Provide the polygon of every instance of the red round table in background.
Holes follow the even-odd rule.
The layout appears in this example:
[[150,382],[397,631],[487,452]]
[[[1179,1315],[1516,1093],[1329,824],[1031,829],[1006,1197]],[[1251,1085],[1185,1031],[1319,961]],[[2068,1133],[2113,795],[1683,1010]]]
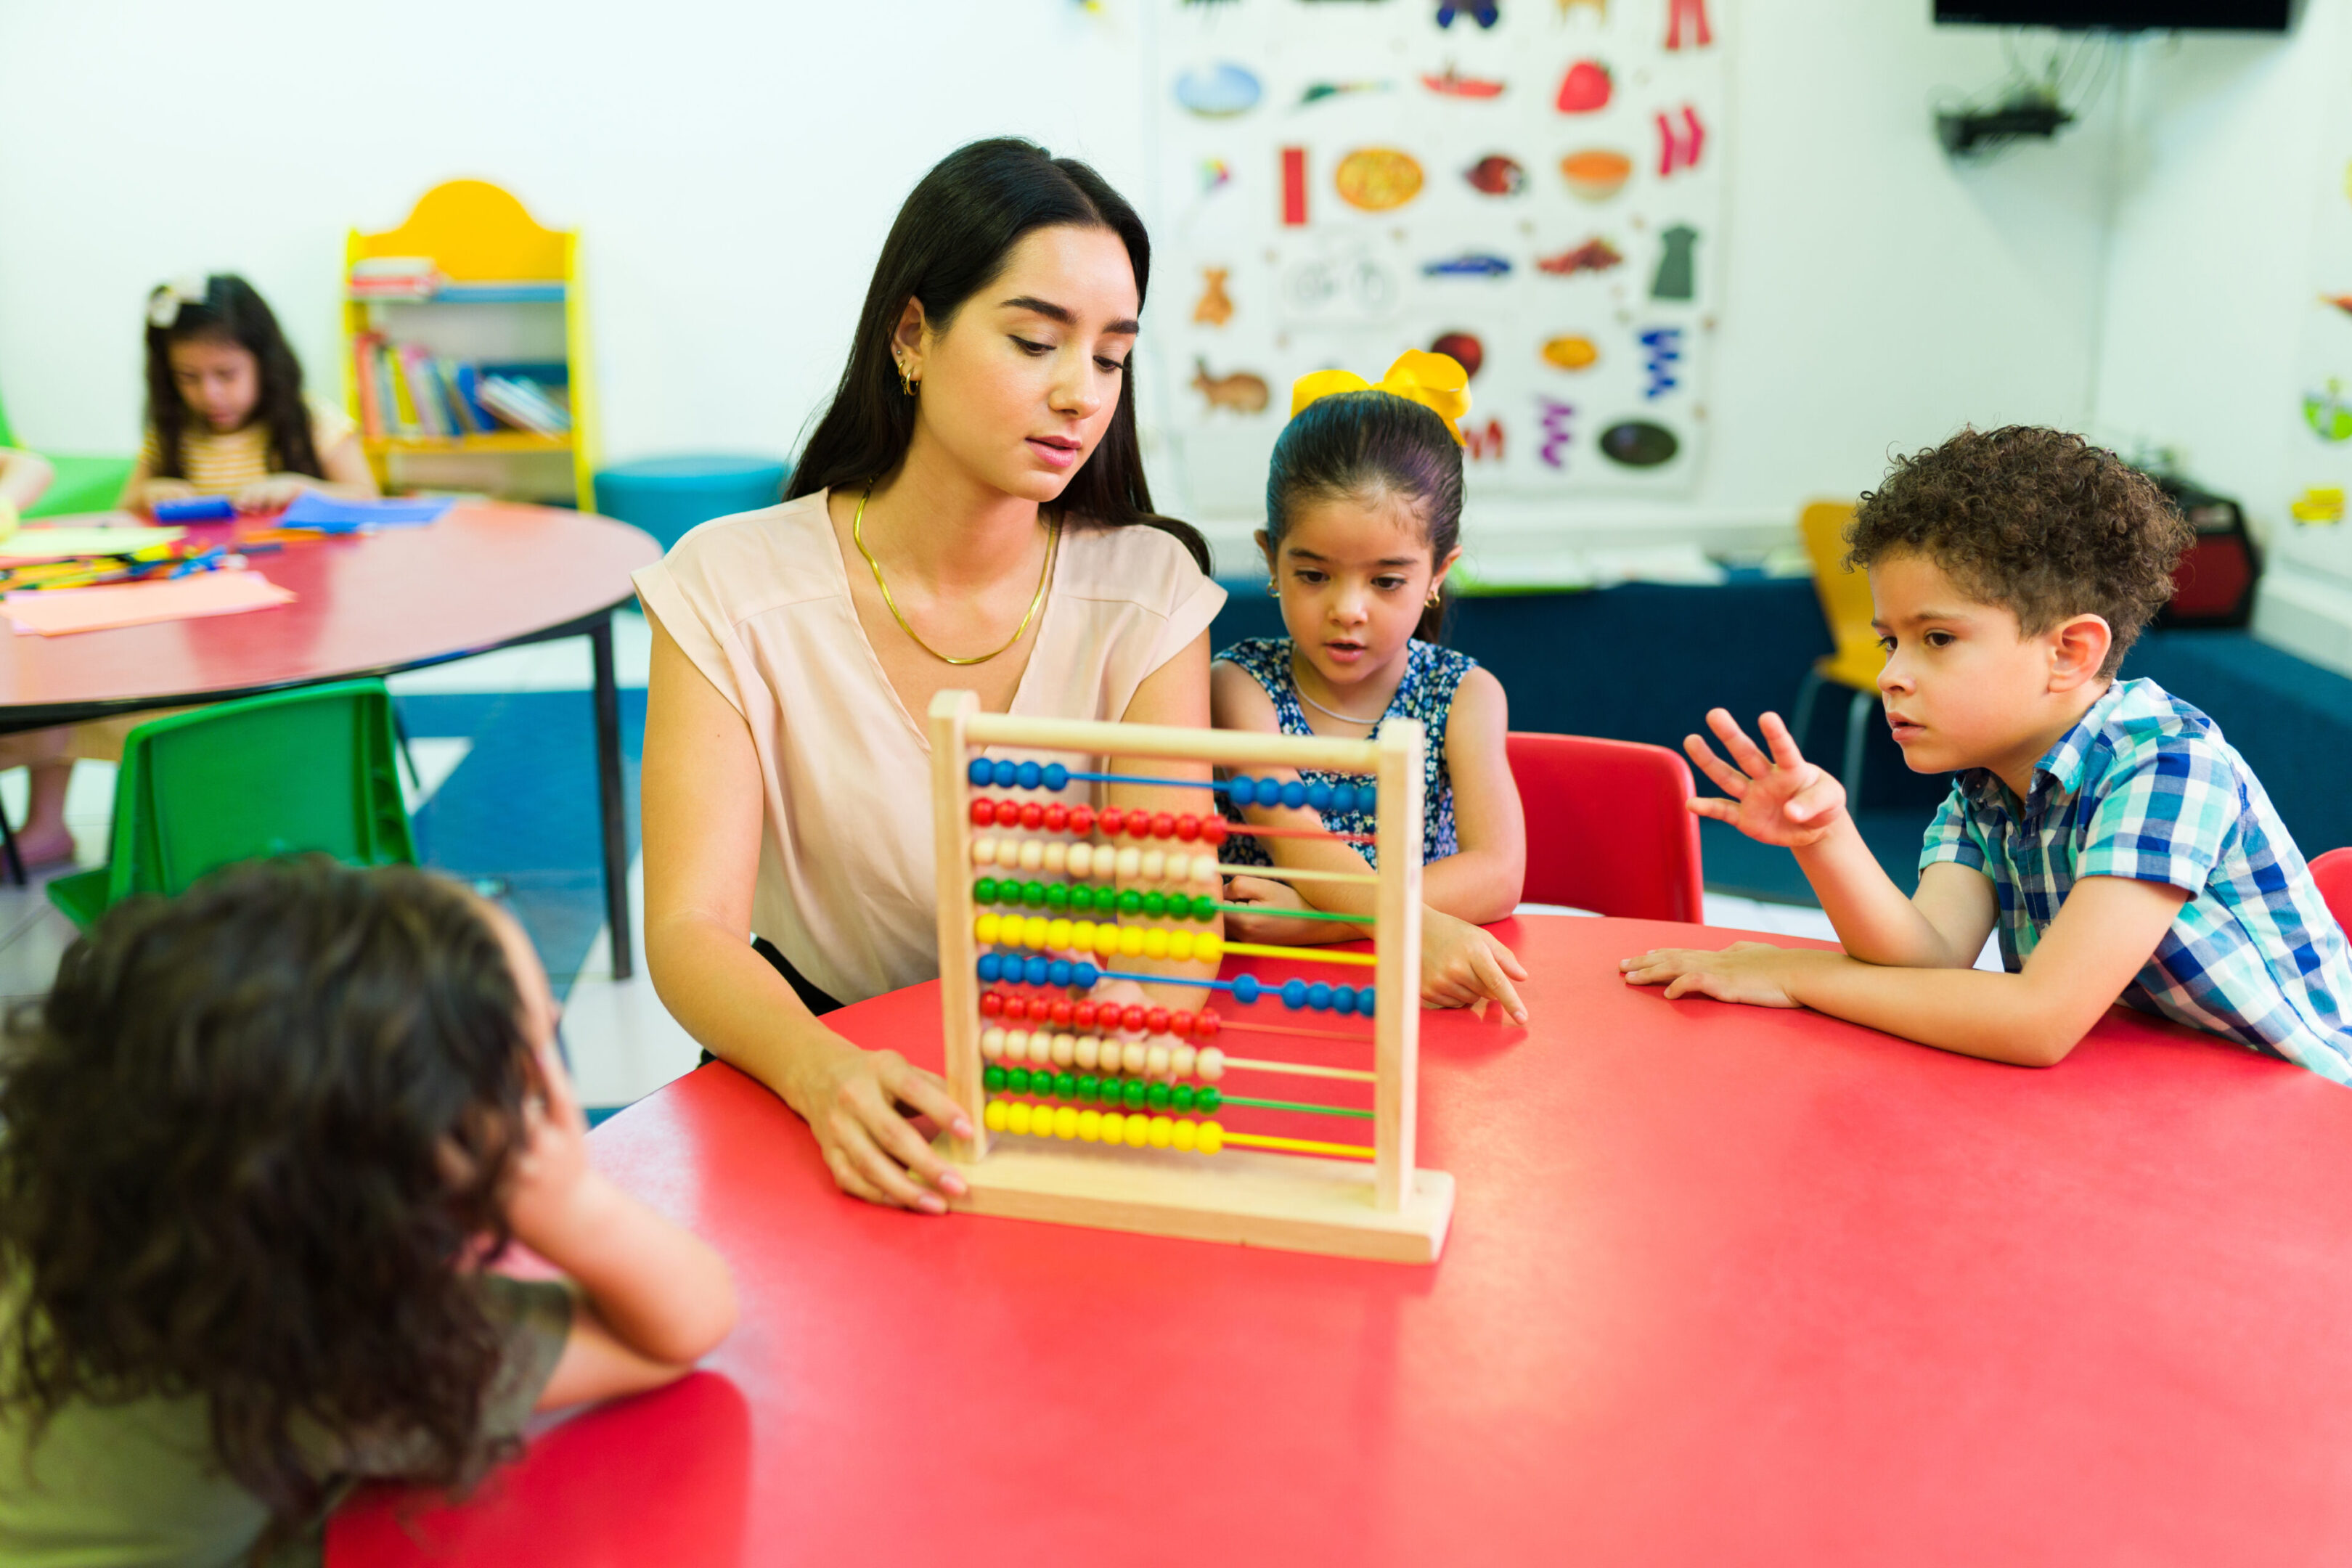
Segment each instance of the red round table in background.
[[[290,604],[259,612],[48,637],[7,635],[0,659],[0,734],[349,679],[380,677],[509,647],[579,635],[593,646],[604,873],[615,973],[627,975],[630,952],[621,741],[610,614],[633,597],[629,574],[660,557],[660,546],[642,531],[605,518],[560,509],[501,503],[460,503],[434,524],[297,544],[251,558],[253,568],[299,596]],[[191,539],[224,542],[272,521],[259,517],[241,524],[191,527]],[[90,523],[95,518],[54,518],[45,524]],[[18,543],[38,537],[37,526],[17,535]]]
[[[2352,1557],[2352,1341],[2335,1321],[2352,1291],[2352,1092],[2229,1045],[2117,1011],[2059,1068],[2038,1073],[1949,1056],[1813,1015],[1679,1001],[1622,984],[1614,960],[1654,944],[1723,945],[1736,933],[1639,921],[1530,918],[1496,928],[1528,963],[1528,1029],[1428,1014],[1423,1046],[1421,1162],[1454,1173],[1460,1194],[1445,1256],[1431,1268],[1361,1263],[984,1218],[919,1219],[838,1194],[806,1130],[767,1092],[725,1066],[705,1066],[595,1131],[598,1165],[715,1241],[735,1268],[744,1314],[731,1341],[682,1384],[560,1423],[461,1510],[378,1493],[337,1520],[329,1546],[336,1568],[405,1563],[2305,1563]],[[938,1062],[935,985],[852,1006],[829,1019],[853,1038]]]

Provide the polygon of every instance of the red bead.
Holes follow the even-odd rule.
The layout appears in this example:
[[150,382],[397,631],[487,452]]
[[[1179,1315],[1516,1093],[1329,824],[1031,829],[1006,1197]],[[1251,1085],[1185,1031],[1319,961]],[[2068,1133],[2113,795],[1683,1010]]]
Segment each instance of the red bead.
[[1073,1007],[1072,1026],[1080,1030],[1090,1031],[1097,1026],[1098,1007],[1093,1002],[1079,1002]]
[[1070,831],[1080,836],[1087,836],[1092,832],[1096,820],[1096,814],[1091,806],[1082,804],[1070,808],[1068,816],[1068,826]]
[[974,798],[970,804],[970,815],[971,822],[976,826],[986,826],[993,825],[996,818],[995,805],[992,800],[985,798]]
[[1228,837],[1228,825],[1222,816],[1206,816],[1201,821],[1201,841],[1211,847],[1222,846]]
[[1050,1020],[1056,1028],[1068,1028],[1073,1022],[1074,1005],[1065,997],[1054,1001],[1050,1009]]
[[1121,832],[1126,814],[1117,806],[1106,806],[1100,811],[1097,820],[1101,830],[1107,837],[1114,837]]
[[1213,1009],[1204,1007],[1198,1015],[1194,1026],[1194,1037],[1204,1041],[1215,1037],[1221,1030],[1221,1019]]
[[1151,819],[1151,830],[1153,837],[1163,839],[1176,836],[1178,823],[1174,814],[1160,813]]
[[1016,995],[1007,999],[1003,1008],[1003,1016],[1009,1021],[1016,1022],[1025,1020],[1029,1011],[1029,1004],[1026,998]]
[[1169,1010],[1163,1007],[1154,1007],[1148,1011],[1144,1020],[1146,1032],[1156,1035],[1168,1032],[1171,1025],[1171,1015]]
[[1050,831],[1058,833],[1066,829],[1068,819],[1068,810],[1062,805],[1057,803],[1045,806],[1043,816],[1044,826]]
[[1187,813],[1177,819],[1175,826],[1175,837],[1181,841],[1188,843],[1194,842],[1201,837],[1202,826],[1200,817]]
[[1019,825],[1025,829],[1034,830],[1042,826],[1045,810],[1041,803],[1033,801],[1020,807]]
[[1180,1011],[1171,1015],[1169,1029],[1179,1039],[1190,1038],[1194,1031],[1195,1016],[1192,1013]]
[[1005,999],[1003,994],[992,990],[982,994],[979,1001],[979,1010],[983,1016],[993,1018],[1001,1016],[1003,1010]]
[[1129,837],[1139,840],[1149,839],[1153,834],[1153,821],[1150,815],[1140,810],[1133,810],[1128,814],[1125,825],[1125,829]]
[[1123,1031],[1131,1033],[1139,1032],[1143,1029],[1147,1013],[1141,1005],[1129,1005],[1124,1010],[1119,1018],[1119,1025]]

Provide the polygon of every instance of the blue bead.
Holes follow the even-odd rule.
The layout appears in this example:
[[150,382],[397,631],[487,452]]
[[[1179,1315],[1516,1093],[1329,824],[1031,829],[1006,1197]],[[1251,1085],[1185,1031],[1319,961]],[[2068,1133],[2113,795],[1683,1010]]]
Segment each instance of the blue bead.
[[1000,788],[1013,787],[1018,773],[1017,764],[1008,760],[999,760],[992,763],[992,774],[993,784]]
[[1374,1016],[1375,1006],[1375,992],[1373,987],[1366,986],[1359,989],[1357,993],[1358,1011],[1360,1016],[1368,1017]]
[[1043,772],[1044,784],[1046,789],[1057,792],[1066,788],[1069,782],[1069,770],[1064,765],[1057,763],[1046,765]]
[[1307,983],[1297,978],[1293,978],[1284,984],[1281,991],[1282,998],[1286,1007],[1296,1010],[1306,1006],[1307,991]]
[[1356,992],[1351,988],[1344,986],[1335,988],[1331,1000],[1333,1010],[1342,1016],[1353,1016],[1357,1010]]
[[1246,806],[1254,803],[1254,781],[1246,775],[1237,775],[1228,782],[1227,789],[1229,797],[1236,806]]
[[1042,956],[1032,955],[1023,963],[1023,980],[1032,986],[1042,986],[1047,983],[1050,967],[1048,961]]
[[1354,786],[1343,784],[1331,786],[1328,804],[1331,810],[1336,813],[1346,813],[1355,809],[1357,792]]
[[1308,986],[1307,993],[1307,1006],[1316,1011],[1328,1011],[1332,1005],[1333,988],[1327,984],[1318,982]]
[[990,760],[983,757],[971,760],[967,771],[968,779],[972,785],[984,787],[990,784],[993,774],[993,768]]
[[1307,801],[1307,790],[1306,784],[1295,780],[1280,786],[1280,801],[1283,806],[1294,809],[1303,806]]
[[992,952],[980,956],[976,966],[978,977],[982,982],[992,983],[1000,978],[1002,961],[998,954]]
[[1261,984],[1254,975],[1244,974],[1237,977],[1232,982],[1232,994],[1236,1003],[1247,1005],[1255,1003],[1260,994]]
[[1080,988],[1091,988],[1100,980],[1100,973],[1096,966],[1089,963],[1081,962],[1074,965],[1071,984]]
[[1016,772],[1016,781],[1018,787],[1024,789],[1036,789],[1043,781],[1043,770],[1041,765],[1034,761],[1025,761],[1018,764]]
[[1334,789],[1328,783],[1318,781],[1307,785],[1306,793],[1306,804],[1319,813],[1333,805]]
[[1072,984],[1074,973],[1074,966],[1069,961],[1057,959],[1050,962],[1048,978],[1050,984],[1055,987],[1066,987]]

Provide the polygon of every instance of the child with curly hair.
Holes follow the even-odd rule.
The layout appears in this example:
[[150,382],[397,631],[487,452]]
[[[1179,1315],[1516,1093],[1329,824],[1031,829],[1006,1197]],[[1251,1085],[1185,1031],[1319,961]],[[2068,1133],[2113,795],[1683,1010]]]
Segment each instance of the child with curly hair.
[[[529,941],[509,917],[451,882],[403,867],[360,871],[317,858],[223,870],[181,898],[121,903],[68,951],[47,1001],[10,1020],[0,1093],[0,1561],[21,1565],[317,1561],[325,1516],[356,1478],[383,1475],[462,1488],[511,1452],[532,1412],[647,1389],[679,1377],[730,1329],[735,1307],[727,1267],[710,1248],[594,1173],[554,1042],[556,1008]],[[488,1271],[510,1239],[527,1245],[570,1278],[530,1282]]]
[[[1693,808],[1795,852],[1845,949],[1843,953],[1738,943],[1721,952],[1661,949],[1622,962],[1628,981],[1759,1005],[1805,1006],[1955,1052],[2022,1065],[2054,1065],[2117,1000],[2347,1083],[2352,1072],[2352,952],[2259,781],[2209,717],[2147,679],[2116,680],[2125,653],[2171,591],[2170,574],[2190,533],[2152,481],[2075,436],[2034,427],[1965,433],[1899,463],[1853,519],[1850,561],[1868,573],[1887,663],[1878,681],[1888,721],[1913,770],[1958,774],[1926,839],[1916,894],[1906,900],[1862,842],[1837,780],[1806,760],[1777,715],[1762,716],[1762,749],[1720,708],[1707,716],[1731,763],[1694,734],[1685,748],[1727,797],[1694,801]],[[1976,972],[1972,962],[1996,930],[2006,973]]]

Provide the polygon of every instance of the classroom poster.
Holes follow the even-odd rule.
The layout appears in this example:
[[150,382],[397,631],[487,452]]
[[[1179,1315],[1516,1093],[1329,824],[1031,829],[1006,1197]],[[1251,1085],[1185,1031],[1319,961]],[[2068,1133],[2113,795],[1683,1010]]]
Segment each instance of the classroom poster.
[[1211,515],[1255,515],[1295,377],[1335,366],[1375,381],[1404,348],[1448,352],[1472,370],[1467,460],[1473,500],[1690,492],[1706,448],[1706,384],[1723,268],[1726,0],[1155,0],[1153,119],[1160,197],[1152,308],[1166,426],[1190,506]]

